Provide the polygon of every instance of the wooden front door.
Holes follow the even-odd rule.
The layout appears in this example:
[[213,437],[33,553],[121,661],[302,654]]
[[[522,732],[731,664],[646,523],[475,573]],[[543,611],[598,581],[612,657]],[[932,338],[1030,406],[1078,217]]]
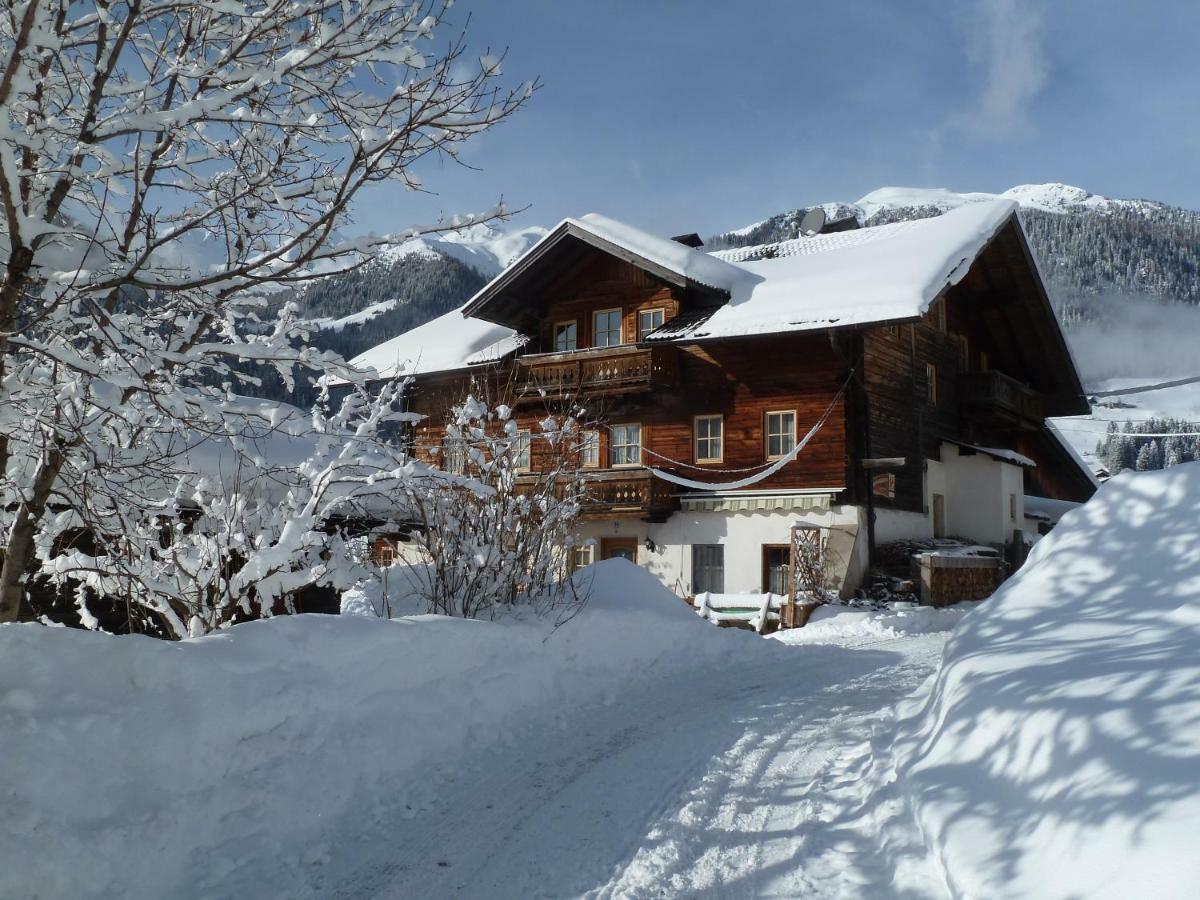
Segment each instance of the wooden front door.
[[637,537],[617,537],[615,538],[601,538],[601,559],[621,558],[626,559],[636,564],[637,560]]

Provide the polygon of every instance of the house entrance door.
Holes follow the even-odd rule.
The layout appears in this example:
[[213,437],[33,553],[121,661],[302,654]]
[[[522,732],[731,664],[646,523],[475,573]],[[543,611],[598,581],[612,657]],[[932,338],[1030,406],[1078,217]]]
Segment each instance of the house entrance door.
[[636,564],[637,548],[637,537],[619,537],[617,538],[601,538],[601,559],[621,558],[626,559]]

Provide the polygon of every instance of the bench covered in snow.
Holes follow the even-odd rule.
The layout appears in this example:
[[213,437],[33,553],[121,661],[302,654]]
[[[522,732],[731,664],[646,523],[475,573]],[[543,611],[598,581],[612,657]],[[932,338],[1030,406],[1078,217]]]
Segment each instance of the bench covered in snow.
[[756,594],[731,594],[703,592],[694,597],[694,606],[698,615],[716,624],[741,625],[747,626],[762,634],[772,624],[777,626],[780,621],[780,611],[787,600],[786,596],[772,593]]

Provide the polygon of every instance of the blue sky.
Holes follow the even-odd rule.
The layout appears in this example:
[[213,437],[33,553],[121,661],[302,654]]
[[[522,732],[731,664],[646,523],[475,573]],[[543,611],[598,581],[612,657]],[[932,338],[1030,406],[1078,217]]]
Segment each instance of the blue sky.
[[454,14],[471,13],[468,41],[477,54],[508,48],[505,75],[514,82],[538,76],[544,85],[522,113],[472,144],[463,157],[480,172],[446,164],[421,172],[432,198],[381,187],[358,207],[354,231],[386,232],[445,213],[487,209],[501,194],[511,206],[529,206],[514,223],[551,225],[564,216],[596,211],[663,233],[719,231],[744,225],[778,211],[829,200],[853,200],[880,186],[899,185],[994,191],[1025,182],[1063,181],[1109,196],[1146,197],[1200,209],[1200,3],[1006,0],[866,0],[862,2],[621,2],[605,0],[460,0]]

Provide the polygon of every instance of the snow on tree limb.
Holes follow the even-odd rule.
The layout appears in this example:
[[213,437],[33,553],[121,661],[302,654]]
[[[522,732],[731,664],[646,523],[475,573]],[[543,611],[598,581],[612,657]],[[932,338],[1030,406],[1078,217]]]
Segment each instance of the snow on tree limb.
[[[226,591],[226,604],[243,604],[246,590],[214,572],[213,553],[247,554],[230,542],[235,530],[253,523],[265,544],[253,548],[260,595],[285,594],[303,573],[330,568],[319,558],[336,542],[319,528],[373,477],[404,478],[405,461],[391,460],[374,474],[358,440],[378,448],[379,428],[395,398],[355,399],[347,411],[313,414],[317,446],[287,500],[269,503],[193,486],[180,441],[219,440],[236,449],[246,442],[228,423],[238,360],[268,362],[284,377],[335,375],[356,391],[366,377],[335,357],[302,346],[305,328],[291,307],[281,310],[273,327],[263,325],[274,289],[359,263],[381,239],[340,237],[353,203],[371,184],[391,180],[422,189],[412,167],[431,157],[456,158],[461,143],[508,118],[526,102],[537,84],[500,85],[500,60],[488,56],[468,66],[463,35],[441,38],[446,3],[344,0],[130,0],[86,5],[57,0],[23,0],[0,12],[0,426],[0,517],[5,555],[0,574],[0,622],[16,617],[28,577],[41,567],[50,575],[144,596],[176,635],[215,624],[171,599],[173,591]],[[151,533],[186,500],[217,524],[217,544],[186,564],[174,544],[154,550]],[[403,234],[429,234],[505,217],[499,205],[484,212],[398,230]],[[62,552],[56,541],[67,526],[89,530],[104,553]],[[249,459],[245,477],[282,477]],[[295,518],[286,528],[270,524],[284,514]],[[162,574],[166,559],[175,559],[173,576]]]

